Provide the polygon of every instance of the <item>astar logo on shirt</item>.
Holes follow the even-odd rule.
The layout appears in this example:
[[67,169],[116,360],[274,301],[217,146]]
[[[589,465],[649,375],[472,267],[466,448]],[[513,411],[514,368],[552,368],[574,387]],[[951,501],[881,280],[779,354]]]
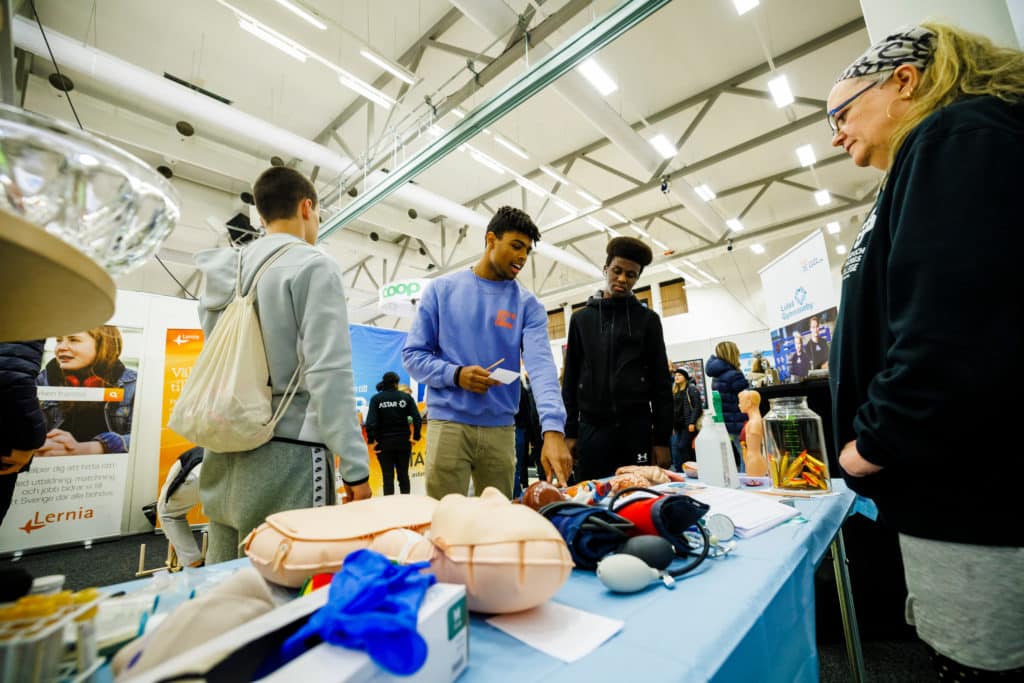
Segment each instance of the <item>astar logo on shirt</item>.
[[55,512],[46,513],[41,517],[38,511],[35,512],[33,518],[27,521],[25,525],[18,528],[28,534],[44,528],[48,525],[57,523],[75,521],[85,519],[92,519],[94,516],[94,509],[81,507],[77,511],[73,510],[64,512]]
[[499,310],[495,319],[495,324],[497,327],[501,327],[509,329],[514,329],[513,322],[516,318],[516,314],[503,310]]

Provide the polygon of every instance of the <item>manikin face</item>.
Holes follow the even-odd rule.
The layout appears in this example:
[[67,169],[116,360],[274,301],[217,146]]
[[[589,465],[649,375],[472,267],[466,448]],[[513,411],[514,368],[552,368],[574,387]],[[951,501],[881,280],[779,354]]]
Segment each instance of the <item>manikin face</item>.
[[62,371],[67,372],[85,369],[90,367],[95,363],[97,351],[95,339],[86,332],[81,332],[56,338],[55,356]]
[[514,280],[524,266],[532,250],[532,238],[520,232],[508,231],[499,238],[491,232],[487,232],[487,254],[492,276],[499,280]]
[[605,291],[605,298],[629,297],[634,287],[642,271],[640,264],[631,260],[616,256],[611,261],[604,269],[607,279]]

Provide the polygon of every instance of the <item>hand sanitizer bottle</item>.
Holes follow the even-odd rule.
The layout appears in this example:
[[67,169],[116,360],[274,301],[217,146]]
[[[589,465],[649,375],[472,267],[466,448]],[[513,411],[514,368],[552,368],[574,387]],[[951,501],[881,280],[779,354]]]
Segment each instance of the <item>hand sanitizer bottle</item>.
[[716,390],[713,394],[714,415],[712,423],[705,419],[703,426],[694,442],[696,453],[699,480],[704,484],[721,487],[738,488],[740,483],[729,435],[725,427],[720,394]]

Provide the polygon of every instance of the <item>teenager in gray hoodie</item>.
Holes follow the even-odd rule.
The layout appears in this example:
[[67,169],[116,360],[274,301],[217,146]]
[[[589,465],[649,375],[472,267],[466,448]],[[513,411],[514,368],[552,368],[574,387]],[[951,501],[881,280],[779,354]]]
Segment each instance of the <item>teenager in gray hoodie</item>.
[[[335,261],[313,247],[319,230],[318,197],[312,182],[288,167],[275,167],[263,172],[254,185],[255,201],[267,234],[242,249],[242,291],[247,292],[260,265],[286,245],[292,244],[261,277],[256,290],[258,313],[269,365],[274,408],[300,363],[302,368],[300,385],[269,443],[243,453],[206,452],[200,483],[200,497],[210,521],[207,564],[240,557],[239,543],[270,514],[284,510],[336,503],[332,452],[340,457],[340,470],[348,501],[371,497],[367,452],[356,415],[351,347],[341,272]],[[199,309],[203,329],[208,339],[221,313],[233,299],[239,255],[234,248],[222,248],[198,253],[196,262],[207,278]]]

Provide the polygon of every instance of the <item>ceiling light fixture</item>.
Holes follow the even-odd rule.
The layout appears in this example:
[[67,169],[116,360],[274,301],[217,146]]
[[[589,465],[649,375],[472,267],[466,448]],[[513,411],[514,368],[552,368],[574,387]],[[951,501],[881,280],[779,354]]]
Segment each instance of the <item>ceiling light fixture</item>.
[[303,48],[266,27],[257,23],[238,16],[239,27],[254,36],[273,46],[297,60],[301,62],[306,62],[308,56],[306,52]]
[[828,233],[833,235],[841,233],[841,227],[840,223],[836,221],[833,221],[826,224],[826,226]]
[[777,107],[781,108],[791,104],[795,101],[791,88],[785,75],[781,75],[767,82],[767,84],[770,92]]
[[370,85],[348,73],[339,73],[339,80],[341,84],[347,87],[363,97],[372,101],[385,109],[389,109],[397,102]]
[[669,251],[670,247],[666,244],[657,239],[652,237],[651,240],[654,244],[664,251]]
[[585,219],[587,223],[599,230],[603,232],[609,229],[607,225],[596,219],[591,216]]
[[629,222],[627,218],[613,209],[605,209],[605,212],[621,223],[627,223]]
[[463,112],[458,108],[454,108],[450,110],[450,113],[457,117],[459,119],[464,119],[465,117],[465,113]]
[[659,134],[649,139],[649,144],[661,155],[663,159],[669,159],[673,158],[677,155],[678,151],[671,141],[663,134]]
[[315,27],[320,30],[326,30],[327,26],[321,21],[311,12],[288,0],[275,0],[279,4]]
[[736,232],[740,232],[744,230],[744,227],[741,222],[738,218],[731,218],[726,220],[726,224],[732,231]]
[[642,228],[636,224],[630,223],[628,227],[629,227],[633,230],[638,234],[649,239],[650,235]]
[[553,195],[552,197],[553,202],[561,208],[571,214],[575,214],[578,213],[578,209],[575,206],[559,197]]
[[814,193],[814,198],[816,202],[819,206],[824,206],[832,202],[831,193],[827,190],[819,190]]
[[528,153],[522,148],[500,135],[495,134],[494,137],[495,141],[515,154],[523,159],[529,159]]
[[701,199],[706,202],[710,201],[716,198],[715,194],[710,188],[707,184],[702,184],[694,188],[694,190]]
[[470,149],[470,155],[474,160],[501,175],[505,174],[505,168],[499,163],[485,154],[474,149]]
[[765,247],[759,243],[751,244],[751,251],[756,254],[760,255],[765,253]]
[[710,282],[717,284],[720,282],[716,278],[705,271],[698,266],[691,260],[685,260],[684,263]]
[[387,71],[400,80],[410,85],[415,85],[418,79],[416,75],[411,72],[400,65],[390,60],[367,48],[361,48],[360,53],[363,57]]
[[581,73],[602,96],[606,96],[616,91],[618,87],[614,80],[591,58],[584,61],[578,68]]
[[759,5],[759,0],[733,0],[734,5],[739,15],[741,16]]
[[524,177],[519,175],[514,176],[515,182],[528,191],[540,197],[545,197],[548,195],[547,191],[535,183]]
[[577,190],[576,194],[588,202],[593,205],[600,205],[602,202],[592,195],[591,195],[583,190]]
[[445,129],[436,124],[432,124],[428,129],[428,132],[435,138],[439,137],[446,133]]
[[813,148],[809,143],[796,148],[796,152],[799,162],[803,168],[814,165],[816,162],[816,157]]
[[610,236],[615,237],[620,237],[622,236],[620,232],[608,226],[607,231],[607,232]]
[[702,287],[703,285],[697,278],[673,265],[668,265],[667,269],[671,272],[683,278],[689,284],[691,283],[698,287]]
[[847,251],[846,245],[840,244],[838,245],[837,245],[835,249],[836,253],[840,255],[844,255]]
[[565,185],[572,185],[568,178],[546,165],[542,165],[538,168],[544,173],[553,179]]

